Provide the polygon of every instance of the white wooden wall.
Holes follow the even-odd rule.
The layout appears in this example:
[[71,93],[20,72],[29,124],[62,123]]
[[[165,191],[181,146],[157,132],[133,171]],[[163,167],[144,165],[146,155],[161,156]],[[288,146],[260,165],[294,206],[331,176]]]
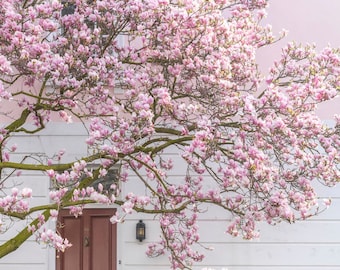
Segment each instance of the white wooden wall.
[[[35,136],[29,135],[21,135],[17,136],[13,139],[13,143],[17,144],[18,148],[16,154],[13,155],[14,160],[19,161],[19,158],[26,155],[28,156],[33,153],[38,154],[42,154],[46,153],[48,156],[52,156],[54,152],[64,148],[68,150],[65,155],[67,162],[76,158],[81,158],[84,153],[86,154],[87,148],[84,143],[85,137],[85,131],[81,124],[73,124],[71,125],[54,123],[44,131]],[[1,259],[0,260],[0,270],[54,270],[54,251],[42,245],[37,244],[34,237],[32,237],[16,251]],[[33,191],[33,198],[30,202],[31,207],[32,206],[50,203],[48,195],[50,182],[48,178],[40,172],[28,171],[24,171],[20,177],[13,177],[9,180],[17,187],[30,187]],[[26,225],[25,221],[10,227],[10,234],[0,234],[0,244],[12,237]],[[33,160],[27,159],[27,163],[34,163]],[[7,145],[10,146],[11,142]]]
[[[340,269],[340,187],[329,188],[316,184],[319,196],[323,198],[332,198],[332,206],[325,212],[307,221],[301,221],[294,224],[282,223],[275,226],[260,223],[261,238],[256,240],[248,241],[231,237],[225,233],[230,216],[226,212],[211,206],[206,213],[201,216],[199,224],[201,235],[201,243],[206,247],[212,248],[213,252],[202,249],[206,256],[205,260],[201,263],[196,265],[193,269],[201,269],[205,267],[209,267],[219,270],[223,268],[230,270],[308,270],[319,270]],[[121,244],[122,250],[119,257],[122,263],[120,270],[138,270],[143,269],[158,270],[169,269],[165,255],[163,258],[150,259],[145,256],[145,251],[148,243],[158,239],[158,227],[154,218],[141,215],[133,216],[122,225],[118,225],[121,232]],[[140,244],[134,238],[134,228],[139,219],[143,219],[147,227],[147,239]],[[132,182],[136,190],[140,190],[136,182]],[[173,179],[180,179],[179,174]],[[175,162],[179,164],[185,164],[182,162]]]
[[[318,188],[320,197],[332,197],[332,205],[327,211],[309,221],[299,222],[292,224],[283,223],[276,226],[261,224],[261,239],[252,241],[246,241],[228,236],[225,232],[229,215],[218,209],[210,208],[208,212],[202,216],[199,224],[201,231],[201,241],[204,246],[213,248],[213,251],[205,251],[206,257],[203,263],[196,265],[194,269],[201,269],[205,267],[211,267],[217,270],[224,268],[231,270],[329,270],[340,269],[340,187],[330,189],[320,185]],[[165,270],[170,268],[166,256],[150,259],[145,254],[147,244],[158,239],[158,233],[157,218],[140,214],[136,214],[128,217],[124,224],[118,224],[118,270]],[[79,158],[86,153],[84,130],[80,124],[61,124],[55,123],[49,129],[39,136],[19,136],[16,140],[18,147],[18,153],[51,153],[64,145],[68,159]],[[0,270],[53,270],[55,262],[53,250],[37,244],[33,237],[16,251],[0,260]],[[34,194],[33,205],[48,203],[48,194],[49,180],[44,176],[38,173],[24,172],[20,180],[23,186],[32,186]],[[147,239],[141,243],[135,239],[135,224],[142,218],[146,225]],[[181,178],[180,171],[184,170],[182,163],[176,153],[168,153],[176,159],[176,164],[180,166],[173,177],[177,180]],[[138,187],[135,181],[130,181],[133,188],[140,192],[142,187]],[[0,234],[0,242],[5,241],[9,236]],[[11,236],[15,233],[21,226],[12,227]],[[131,186],[125,185],[123,189],[130,190]],[[19,183],[18,178],[13,178],[14,183]]]

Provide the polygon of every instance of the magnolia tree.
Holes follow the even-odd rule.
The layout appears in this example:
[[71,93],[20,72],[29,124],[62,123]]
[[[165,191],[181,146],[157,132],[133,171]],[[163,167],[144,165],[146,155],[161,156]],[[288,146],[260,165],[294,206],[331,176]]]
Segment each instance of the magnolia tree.
[[[313,187],[316,181],[332,187],[340,179],[339,166],[339,132],[340,116],[335,116],[335,126],[325,126],[316,115],[315,110],[319,103],[336,98],[340,84],[340,65],[339,50],[330,48],[317,52],[314,47],[289,44],[283,48],[281,56],[270,68],[266,76],[260,74],[256,60],[256,50],[276,42],[270,27],[262,24],[267,0],[121,0],[86,1],[82,0],[2,0],[0,6],[0,89],[2,118],[0,167],[1,173],[0,222],[9,216],[12,221],[27,220],[27,226],[10,240],[0,245],[0,258],[13,251],[32,235],[62,252],[71,245],[56,232],[45,228],[44,223],[57,216],[59,210],[68,207],[75,216],[80,215],[83,205],[94,203],[110,204],[117,208],[117,214],[111,218],[111,222],[121,222],[126,215],[138,212],[158,216],[162,240],[149,246],[147,253],[151,256],[168,253],[173,270],[189,268],[193,262],[202,260],[203,256],[194,247],[200,241],[197,221],[201,212],[209,205],[218,206],[233,216],[226,226],[226,232],[249,240],[259,235],[255,224],[264,221],[272,225],[282,220],[292,223],[316,214],[329,204],[320,202]],[[38,135],[56,116],[67,122],[82,122],[89,128],[86,143],[91,153],[73,162],[64,162],[61,151],[53,157],[43,156],[18,159],[11,154],[21,147],[14,144],[17,134]],[[46,181],[51,181],[50,204],[30,207],[31,188],[13,188],[11,192],[3,194],[9,188],[8,175],[18,174],[27,170],[39,171],[46,174]],[[108,191],[100,184],[94,188],[92,184],[114,167],[119,166],[118,178],[121,183],[129,182],[129,175],[136,175],[145,188],[141,193],[121,192],[118,185],[112,185]],[[174,147],[187,168],[182,180],[174,182],[170,176],[177,169],[164,153]],[[92,162],[99,166],[92,171],[87,167]],[[2,233],[6,233],[4,224]]]

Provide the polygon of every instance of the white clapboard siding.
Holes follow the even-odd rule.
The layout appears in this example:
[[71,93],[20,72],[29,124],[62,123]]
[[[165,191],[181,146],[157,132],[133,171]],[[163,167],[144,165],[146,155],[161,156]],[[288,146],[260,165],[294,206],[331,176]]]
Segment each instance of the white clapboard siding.
[[[294,224],[290,224],[283,222],[274,226],[262,223],[258,227],[261,233],[261,238],[251,241],[231,237],[225,233],[231,215],[215,206],[207,206],[207,211],[200,216],[199,223],[202,246],[214,249],[210,251],[200,248],[207,258],[193,268],[198,270],[204,267],[211,267],[217,270],[224,268],[230,270],[331,270],[340,269],[340,233],[338,233],[340,226],[340,187],[328,188],[316,182],[315,186],[321,199],[331,197],[332,205],[328,210],[307,221],[299,221]],[[128,216],[124,224],[118,224],[118,255],[117,270],[166,270],[171,269],[166,255],[156,258],[148,258],[145,253],[148,244],[159,239],[159,226],[157,222],[158,217],[141,214],[136,214]],[[50,155],[55,151],[66,148],[66,160],[72,160],[87,154],[87,148],[84,142],[86,138],[86,131],[81,124],[70,125],[58,123],[54,123],[49,126],[47,130],[37,136],[20,135],[15,141],[18,146],[18,152],[12,156],[17,160],[21,154],[38,153],[46,153]],[[11,270],[55,270],[54,251],[37,244],[33,237],[16,251],[0,260],[0,269]],[[38,205],[49,201],[48,195],[49,179],[41,172],[23,171],[21,178],[13,177],[9,180],[14,184],[20,184],[20,187],[29,186],[33,188],[33,197],[30,205]],[[182,183],[187,166],[174,147],[164,154],[174,160],[175,170],[169,177],[172,183]],[[147,192],[135,175],[131,174],[128,183],[121,185],[124,191],[133,191],[139,194],[147,194]],[[140,218],[146,223],[146,239],[141,243],[135,239],[135,227]],[[11,228],[8,235],[0,235],[0,243],[11,237],[26,224],[22,223]],[[205,176],[207,181],[209,176]]]
[[[8,143],[10,147],[14,142],[17,146],[17,151],[11,154],[11,160],[18,162],[21,161],[23,156],[29,156],[32,154],[45,154],[50,157],[56,152],[63,149],[67,150],[64,157],[66,161],[71,161],[81,157],[87,153],[87,148],[85,143],[86,135],[86,130],[81,123],[68,124],[58,123],[54,123],[47,126],[46,130],[34,135],[19,134]],[[55,261],[53,249],[47,247],[36,243],[33,236],[17,250],[1,259],[0,260],[0,269],[9,270],[51,270],[55,269]],[[8,183],[9,189],[14,186],[19,188],[28,187],[32,189],[33,198],[29,200],[31,206],[41,205],[49,203],[49,199],[48,195],[50,184],[49,178],[41,172],[31,171],[23,171],[20,177],[16,177],[15,174],[5,182]],[[27,221],[22,221],[15,224],[6,218],[6,224],[10,225],[9,230],[4,234],[0,234],[0,244],[13,237],[27,225]],[[25,162],[35,164],[34,159],[27,158]],[[8,173],[12,170],[5,170]]]

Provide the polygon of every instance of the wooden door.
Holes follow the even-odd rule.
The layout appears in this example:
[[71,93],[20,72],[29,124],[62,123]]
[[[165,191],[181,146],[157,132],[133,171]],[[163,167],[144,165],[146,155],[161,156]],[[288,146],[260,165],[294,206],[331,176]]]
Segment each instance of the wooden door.
[[68,248],[64,253],[60,252],[57,253],[56,260],[57,270],[116,270],[116,255],[117,243],[116,225],[111,224],[109,220],[114,213],[116,209],[83,209],[83,215],[76,218],[72,215],[70,215],[68,210],[63,210],[59,212],[58,226],[58,230],[62,236],[66,238],[72,243],[72,247]]

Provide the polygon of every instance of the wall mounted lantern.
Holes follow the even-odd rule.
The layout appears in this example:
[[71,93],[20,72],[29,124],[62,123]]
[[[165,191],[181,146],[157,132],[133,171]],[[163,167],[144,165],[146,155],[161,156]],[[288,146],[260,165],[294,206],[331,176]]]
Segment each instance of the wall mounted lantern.
[[140,241],[141,242],[146,238],[146,234],[145,225],[142,220],[138,220],[140,221],[136,224],[136,239]]

